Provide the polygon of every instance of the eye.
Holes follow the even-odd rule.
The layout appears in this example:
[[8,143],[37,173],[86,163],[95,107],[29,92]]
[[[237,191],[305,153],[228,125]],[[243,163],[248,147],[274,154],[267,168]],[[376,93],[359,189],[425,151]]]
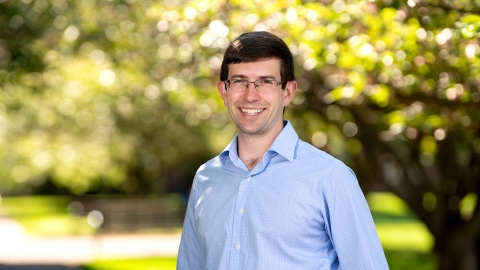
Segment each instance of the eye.
[[257,83],[265,85],[270,85],[274,84],[274,81],[272,80],[265,79],[263,80],[259,80],[259,82]]
[[245,84],[245,80],[238,79],[234,79],[230,81],[233,83],[236,84]]

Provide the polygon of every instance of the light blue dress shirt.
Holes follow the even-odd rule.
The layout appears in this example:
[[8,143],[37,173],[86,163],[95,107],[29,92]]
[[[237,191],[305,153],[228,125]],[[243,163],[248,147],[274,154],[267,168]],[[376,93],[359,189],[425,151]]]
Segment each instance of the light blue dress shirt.
[[177,269],[224,269],[229,270],[244,269],[248,270],[309,269],[389,269],[366,201],[353,172],[340,161],[320,150],[300,140],[289,122],[285,120],[285,126],[262,159],[251,172],[237,155],[237,136],[222,153],[200,167],[195,176],[186,214],[177,261]]

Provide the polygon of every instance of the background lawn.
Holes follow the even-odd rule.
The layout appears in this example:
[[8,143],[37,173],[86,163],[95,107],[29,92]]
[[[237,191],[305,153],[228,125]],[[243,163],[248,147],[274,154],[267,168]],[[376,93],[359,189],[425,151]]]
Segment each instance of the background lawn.
[[73,202],[72,198],[65,196],[23,196],[21,197],[3,197],[0,207],[0,212],[13,218],[22,224],[26,232],[30,234],[46,236],[83,235],[92,234],[97,230],[88,225],[86,216],[78,216],[69,214],[68,207],[71,202]]
[[105,260],[97,261],[93,263],[87,265],[83,265],[82,268],[86,270],[133,270],[131,269],[140,270],[176,270],[176,258],[145,258],[143,259],[129,259],[109,260]]
[[375,224],[391,270],[415,269],[416,270],[431,270],[436,269],[434,256],[431,252],[434,242],[433,237],[424,224],[419,221],[402,200],[392,193],[371,193],[367,195],[367,200],[373,216]]

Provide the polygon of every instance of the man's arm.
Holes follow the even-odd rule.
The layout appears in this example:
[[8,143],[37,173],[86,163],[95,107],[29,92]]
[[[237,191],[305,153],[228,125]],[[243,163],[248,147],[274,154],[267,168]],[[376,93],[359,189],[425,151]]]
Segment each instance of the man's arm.
[[177,261],[177,270],[204,269],[205,264],[206,256],[205,250],[201,241],[200,237],[197,232],[197,228],[195,224],[195,210],[196,194],[193,188],[188,201],[187,209],[183,227],[181,239]]
[[330,178],[323,191],[326,214],[326,227],[338,256],[340,269],[388,269],[388,265],[368,206],[354,174],[347,166],[341,166],[331,169]]

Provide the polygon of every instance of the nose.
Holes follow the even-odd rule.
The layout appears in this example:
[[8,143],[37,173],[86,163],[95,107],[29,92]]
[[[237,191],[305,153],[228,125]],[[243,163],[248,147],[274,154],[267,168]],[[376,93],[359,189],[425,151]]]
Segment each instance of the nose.
[[253,85],[256,91],[257,87],[256,82],[251,82],[247,81],[246,83],[247,83],[246,87],[248,91],[248,88],[250,88],[250,84],[254,84]]
[[[259,96],[256,87],[255,82],[248,82],[247,87],[246,85],[246,90],[244,93],[247,100],[248,101],[253,101],[257,100]],[[250,84],[252,84],[252,87],[250,87]]]

